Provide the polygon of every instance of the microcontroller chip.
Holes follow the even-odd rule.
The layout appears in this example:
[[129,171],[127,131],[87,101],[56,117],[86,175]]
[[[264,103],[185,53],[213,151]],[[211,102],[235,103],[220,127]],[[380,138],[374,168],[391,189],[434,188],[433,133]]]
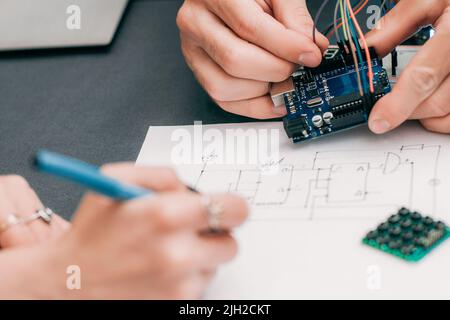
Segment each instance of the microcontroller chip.
[[444,223],[440,221],[436,221],[430,217],[423,217],[420,213],[411,211],[406,208],[402,208],[385,222],[381,223],[377,228],[369,232],[363,240],[363,243],[370,246],[408,261],[413,262],[417,262],[424,257],[445,240],[450,237],[450,228]]
[[308,89],[308,91],[310,95],[311,98],[315,98],[319,96],[319,91],[316,87],[315,89]]

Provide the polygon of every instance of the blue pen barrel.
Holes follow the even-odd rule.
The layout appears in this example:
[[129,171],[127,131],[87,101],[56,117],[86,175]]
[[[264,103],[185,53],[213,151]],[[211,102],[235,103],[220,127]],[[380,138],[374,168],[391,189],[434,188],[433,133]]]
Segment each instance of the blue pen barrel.
[[117,200],[127,200],[150,195],[152,191],[135,186],[125,184],[113,178],[106,176],[101,172],[99,167],[87,163],[80,160],[45,150],[41,150],[36,155],[34,161],[35,167],[40,171],[68,180],[84,186],[93,191]]

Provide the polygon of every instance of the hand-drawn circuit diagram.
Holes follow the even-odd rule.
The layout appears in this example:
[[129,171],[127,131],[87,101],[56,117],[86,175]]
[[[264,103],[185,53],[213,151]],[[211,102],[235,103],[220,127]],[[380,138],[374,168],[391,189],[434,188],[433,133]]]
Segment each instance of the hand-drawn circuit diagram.
[[388,150],[348,150],[320,151],[304,157],[284,155],[278,163],[278,171],[268,174],[258,166],[230,166],[214,164],[207,160],[198,174],[196,186],[199,190],[235,192],[245,197],[257,213],[253,218],[262,218],[281,217],[312,220],[321,219],[353,219],[385,216],[388,210],[394,210],[400,206],[416,207],[418,202],[430,216],[436,214],[437,192],[440,184],[438,172],[441,145],[407,145]]

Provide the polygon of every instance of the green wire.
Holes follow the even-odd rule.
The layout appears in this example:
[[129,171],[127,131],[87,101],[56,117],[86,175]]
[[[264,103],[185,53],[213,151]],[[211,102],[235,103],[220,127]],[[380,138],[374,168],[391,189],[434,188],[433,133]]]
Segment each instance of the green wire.
[[[344,15],[343,0],[339,0],[339,1],[341,16],[342,21],[344,21]],[[347,41],[349,40],[347,34],[347,27],[345,23],[343,23],[343,31],[345,40]]]

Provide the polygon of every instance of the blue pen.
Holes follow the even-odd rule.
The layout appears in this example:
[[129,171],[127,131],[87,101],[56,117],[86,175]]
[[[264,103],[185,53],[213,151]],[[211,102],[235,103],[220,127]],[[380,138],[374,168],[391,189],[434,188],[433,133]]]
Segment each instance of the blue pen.
[[38,170],[44,172],[72,181],[84,186],[93,191],[117,200],[128,200],[152,194],[150,190],[130,185],[125,184],[103,174],[98,167],[73,158],[58,154],[50,151],[42,150],[37,153],[34,159],[33,163]]

